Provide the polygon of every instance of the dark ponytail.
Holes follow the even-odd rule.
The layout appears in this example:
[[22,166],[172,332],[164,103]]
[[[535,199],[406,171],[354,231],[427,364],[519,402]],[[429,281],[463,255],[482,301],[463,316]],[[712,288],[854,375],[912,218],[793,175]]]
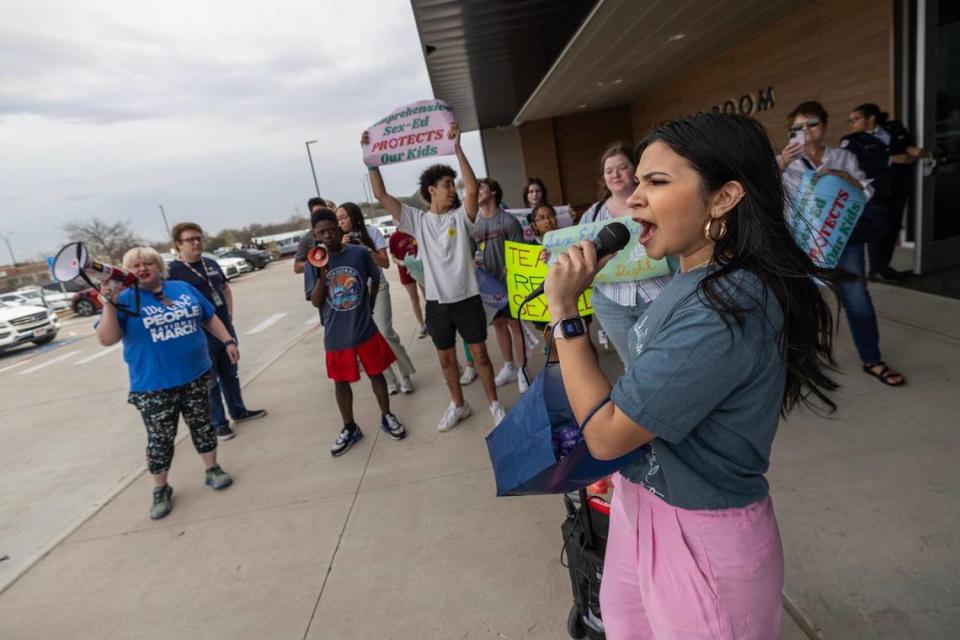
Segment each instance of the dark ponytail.
[[879,106],[873,103],[864,103],[854,108],[853,111],[860,112],[866,119],[871,117],[875,118],[876,123],[880,125],[885,124],[889,119],[889,114],[880,110]]
[[[636,155],[638,159],[646,147],[655,142],[661,142],[683,157],[699,175],[704,199],[732,180],[743,184],[745,196],[726,216],[727,234],[715,244],[713,257],[718,267],[700,282],[698,293],[705,302],[723,316],[729,327],[731,319],[742,327],[744,314],[751,310],[739,305],[732,289],[736,281],[729,276],[740,269],[752,272],[765,284],[761,298],[753,300],[760,309],[764,308],[768,291],[774,294],[783,312],[784,327],[777,337],[787,362],[787,374],[781,410],[784,415],[798,403],[813,404],[811,396],[831,410],[837,408],[827,394],[839,387],[827,373],[835,367],[832,345],[835,326],[833,309],[827,298],[836,299],[833,283],[834,271],[818,267],[796,244],[784,216],[785,196],[780,173],[771,144],[763,127],[754,118],[738,115],[702,113],[657,126],[638,146]],[[816,282],[826,286],[822,293]]]

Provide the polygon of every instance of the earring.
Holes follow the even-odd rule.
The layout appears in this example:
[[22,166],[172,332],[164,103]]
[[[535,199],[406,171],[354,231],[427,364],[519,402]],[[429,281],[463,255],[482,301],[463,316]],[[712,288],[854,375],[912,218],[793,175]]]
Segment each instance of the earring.
[[[724,218],[715,218],[709,217],[704,227],[704,236],[708,241],[717,242],[725,237],[727,230],[727,225]],[[714,222],[718,222],[720,226],[719,232],[715,233],[713,231],[713,226]]]

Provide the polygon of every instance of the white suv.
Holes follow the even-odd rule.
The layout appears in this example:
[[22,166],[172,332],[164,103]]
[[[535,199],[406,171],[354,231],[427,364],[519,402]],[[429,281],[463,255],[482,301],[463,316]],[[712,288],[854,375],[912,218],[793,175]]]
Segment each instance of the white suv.
[[60,328],[60,321],[55,313],[46,308],[32,305],[17,305],[4,302],[0,302],[0,352],[14,347],[26,342],[32,342],[38,345],[52,342]]

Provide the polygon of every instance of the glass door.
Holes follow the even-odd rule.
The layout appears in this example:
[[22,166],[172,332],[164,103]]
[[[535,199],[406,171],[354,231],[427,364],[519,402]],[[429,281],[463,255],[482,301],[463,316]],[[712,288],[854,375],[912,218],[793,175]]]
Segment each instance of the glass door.
[[917,224],[917,247],[915,259],[918,273],[960,265],[960,3],[953,0],[918,0],[918,16],[917,95],[922,101],[917,112],[921,121],[919,142],[931,157],[917,164],[920,183]]

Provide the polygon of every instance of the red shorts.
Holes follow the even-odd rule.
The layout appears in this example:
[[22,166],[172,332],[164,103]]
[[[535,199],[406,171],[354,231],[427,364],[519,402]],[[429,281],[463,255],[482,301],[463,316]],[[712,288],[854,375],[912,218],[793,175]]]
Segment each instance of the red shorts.
[[373,335],[364,342],[357,346],[340,350],[326,352],[326,364],[328,377],[335,381],[352,383],[360,380],[359,368],[357,363],[358,357],[368,375],[377,375],[383,373],[392,363],[396,361],[396,357],[391,348],[379,331],[375,331]]

